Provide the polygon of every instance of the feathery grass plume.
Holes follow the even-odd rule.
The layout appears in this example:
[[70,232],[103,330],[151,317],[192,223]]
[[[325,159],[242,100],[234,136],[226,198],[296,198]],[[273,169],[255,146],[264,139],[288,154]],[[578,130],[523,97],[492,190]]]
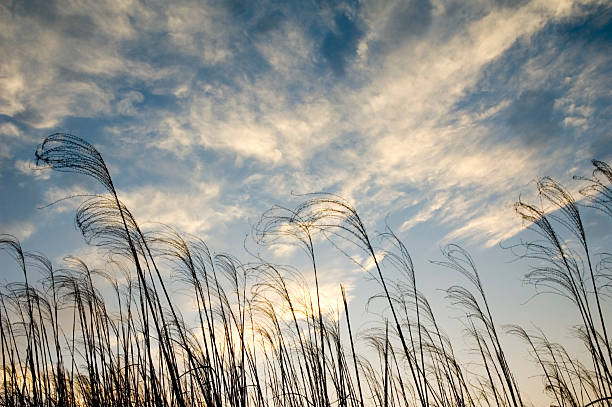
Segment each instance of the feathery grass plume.
[[507,332],[518,336],[530,346],[530,351],[540,366],[543,372],[544,386],[545,390],[552,394],[559,406],[582,406],[587,405],[596,400],[605,401],[594,378],[594,372],[590,371],[578,360],[571,357],[567,351],[561,344],[551,343],[543,333],[529,333],[519,326],[512,325],[507,328]]
[[[522,406],[521,395],[515,380],[508,365],[507,359],[500,341],[481,279],[474,261],[466,250],[455,244],[449,244],[441,251],[448,261],[436,261],[432,263],[447,267],[458,272],[466,278],[476,290],[479,299],[474,294],[464,287],[455,285],[447,289],[447,295],[455,305],[459,305],[463,307],[470,321],[471,327],[470,331],[475,338],[482,353],[482,345],[488,350],[487,343],[471,321],[475,319],[483,324],[489,343],[493,349],[494,358],[482,358],[488,373],[488,361],[493,362],[496,370],[498,366],[501,371],[500,382],[503,393],[506,397],[508,403],[516,407]],[[490,380],[494,392],[495,388]],[[480,300],[484,306],[482,308]]]
[[[604,254],[599,265],[594,265],[593,255],[582,219],[579,206],[573,197],[562,185],[546,176],[536,183],[541,201],[539,206],[519,200],[515,205],[516,212],[526,221],[530,223],[530,229],[536,232],[540,239],[520,244],[524,249],[523,257],[537,261],[526,277],[526,281],[567,298],[575,305],[583,324],[574,331],[585,344],[593,362],[595,380],[591,381],[591,375],[581,375],[581,382],[586,381],[597,383],[594,397],[602,403],[610,404],[608,397],[612,394],[612,352],[603,308],[602,287],[597,283],[600,278],[609,279],[611,275],[605,261],[609,257]],[[608,164],[595,160],[592,178],[574,177],[588,184],[580,190],[586,200],[585,206],[595,208],[605,215],[610,216],[610,184],[612,173]],[[572,393],[564,387],[559,375],[550,375],[555,378],[556,384],[548,383],[551,389],[558,389],[557,397],[567,399]],[[523,338],[527,334],[519,332]]]
[[[148,251],[146,242],[132,215],[120,201],[107,167],[100,153],[90,144],[78,137],[64,133],[55,133],[45,139],[37,149],[35,154],[37,165],[45,165],[57,171],[78,173],[90,176],[102,184],[111,196],[109,199],[101,198],[88,201],[79,209],[77,221],[85,238],[89,235],[103,238],[100,244],[113,243],[124,236],[128,252],[135,265],[140,284],[158,336],[165,339],[157,342],[165,360],[172,384],[172,397],[176,399],[180,407],[186,407],[176,364],[173,355],[173,344],[170,340],[159,299],[153,296],[146,278],[145,271],[141,264],[141,247]],[[150,264],[155,271],[176,323],[177,318],[158,270],[149,252],[149,256],[143,259],[150,275],[151,273]],[[140,302],[142,315],[148,314],[144,302]],[[152,359],[150,355],[150,344],[147,344],[150,366],[152,366]],[[145,332],[147,339],[149,334]]]
[[391,311],[396,331],[400,339],[405,356],[409,363],[421,405],[427,406],[427,378],[419,372],[419,368],[414,366],[415,362],[411,356],[406,337],[401,327],[401,322],[386,281],[383,275],[378,256],[364,224],[360,216],[352,205],[338,196],[331,194],[318,193],[306,195],[307,199],[293,209],[275,207],[263,216],[262,220],[256,229],[261,240],[265,241],[269,236],[276,237],[290,234],[298,238],[306,247],[314,261],[314,252],[312,245],[312,231],[319,231],[342,252],[347,253],[333,240],[338,238],[342,242],[348,242],[363,250],[373,263],[377,273],[378,280],[382,287]]
[[593,159],[592,163],[595,168],[592,173],[592,178],[577,177],[573,177],[579,180],[586,181],[587,185],[580,190],[580,193],[588,199],[590,206],[599,210],[605,214],[612,217],[612,167],[608,164],[604,162]]
[[[265,213],[255,228],[257,242],[267,244],[280,241],[301,246],[309,257],[315,286],[314,295],[298,268],[276,265],[256,256],[252,263],[244,263],[232,255],[212,252],[202,240],[165,226],[145,233],[119,198],[103,158],[93,146],[76,136],[59,133],[49,136],[36,151],[37,164],[61,171],[83,174],[100,182],[106,192],[88,196],[76,211],[76,223],[87,243],[98,247],[105,261],[102,268],[94,268],[76,257],[66,257],[66,266],[57,269],[41,254],[24,250],[14,236],[0,235],[0,249],[15,260],[24,282],[0,286],[0,349],[3,367],[0,379],[0,406],[136,406],[140,407],[251,406],[261,407],[470,406],[519,407],[523,404],[474,261],[459,245],[449,245],[443,251],[446,261],[433,263],[458,271],[470,284],[466,287],[455,285],[445,291],[451,302],[462,306],[466,314],[464,324],[484,367],[476,372],[455,357],[454,342],[442,329],[427,297],[420,291],[410,252],[391,230],[370,236],[353,205],[332,194],[309,194],[294,209],[275,207]],[[595,264],[580,212],[582,208],[561,185],[546,177],[538,183],[541,198],[556,210],[518,201],[517,211],[543,239],[525,244],[525,257],[537,260],[529,280],[572,299],[583,321],[571,332],[585,344],[591,359],[585,361],[539,331],[529,332],[516,325],[506,331],[523,339],[542,372],[544,389],[559,407],[611,405],[610,346],[605,328],[607,283],[610,279],[609,256]],[[320,263],[314,246],[320,236],[371,274],[382,289],[367,301],[381,299],[386,303],[378,321],[358,335],[355,331],[344,286],[340,285],[343,309],[323,313],[319,280]],[[581,178],[585,203],[610,216],[610,166],[596,161],[592,178]],[[351,244],[366,254],[365,266],[350,255]],[[177,303],[187,294],[189,306]],[[359,352],[364,343],[371,352]]]

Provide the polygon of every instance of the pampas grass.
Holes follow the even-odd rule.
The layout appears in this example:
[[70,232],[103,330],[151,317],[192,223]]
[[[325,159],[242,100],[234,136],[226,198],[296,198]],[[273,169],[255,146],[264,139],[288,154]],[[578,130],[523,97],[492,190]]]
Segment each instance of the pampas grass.
[[[69,257],[64,268],[57,269],[42,254],[25,250],[17,239],[9,235],[0,236],[0,248],[13,259],[24,280],[6,285],[0,290],[0,351],[3,365],[0,387],[0,406],[288,406],[292,407],[437,406],[522,406],[526,404],[511,368],[512,356],[504,350],[502,335],[515,335],[522,339],[542,372],[544,390],[556,406],[612,406],[612,353],[606,321],[611,274],[609,256],[594,255],[580,211],[595,209],[603,216],[612,216],[612,172],[608,164],[595,160],[592,177],[577,178],[583,185],[580,205],[560,183],[544,177],[537,184],[541,205],[518,200],[515,211],[534,232],[535,240],[519,244],[533,266],[526,280],[570,299],[583,323],[572,330],[588,352],[588,361],[570,354],[563,345],[550,341],[544,332],[515,326],[498,327],[476,264],[468,252],[456,244],[442,248],[443,261],[433,262],[438,266],[449,268],[465,279],[465,285],[453,285],[446,290],[447,298],[464,312],[463,322],[483,368],[469,371],[456,356],[455,340],[446,335],[426,296],[419,290],[417,274],[408,249],[392,231],[371,235],[355,208],[342,198],[327,194],[307,194],[295,208],[275,207],[264,213],[255,228],[256,241],[264,246],[281,240],[300,245],[308,256],[315,287],[312,291],[299,271],[262,260],[245,264],[232,255],[215,253],[200,239],[166,227],[144,232],[128,208],[121,201],[102,155],[89,143],[73,135],[58,133],[47,137],[35,152],[38,166],[91,177],[104,187],[104,193],[90,196],[77,208],[76,223],[86,242],[113,257],[106,270],[93,269],[81,259]],[[345,291],[338,281],[343,303],[334,316],[322,311],[316,241],[321,238],[332,243],[342,255],[357,249],[373,267],[371,273],[382,290],[372,296],[385,300],[384,323],[357,334]],[[189,295],[197,322],[189,325],[175,300],[177,290]],[[372,350],[366,355],[356,350],[365,346]],[[302,284],[302,294],[288,287]]]

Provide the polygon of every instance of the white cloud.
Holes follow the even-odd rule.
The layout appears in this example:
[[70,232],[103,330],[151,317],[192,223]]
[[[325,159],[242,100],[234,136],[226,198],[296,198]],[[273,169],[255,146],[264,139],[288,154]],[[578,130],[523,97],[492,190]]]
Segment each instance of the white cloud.
[[444,237],[444,241],[452,242],[458,239],[471,242],[483,242],[487,248],[495,245],[506,239],[510,238],[523,229],[524,225],[518,217],[511,216],[511,208],[496,201],[494,205],[488,205],[483,208],[478,216],[471,219]]
[[12,138],[19,138],[21,134],[19,130],[14,124],[10,123],[4,123],[0,124],[0,135],[5,136]]
[[[125,41],[131,41],[144,52],[151,44],[137,42],[152,34],[167,32],[182,52],[188,51],[181,39],[205,38],[215,35],[215,41],[197,44],[205,49],[209,56],[203,56],[206,62],[222,60],[228,46],[220,41],[224,36],[219,24],[196,24],[197,20],[212,13],[201,4],[192,4],[188,7],[179,5],[170,8],[160,7],[145,8],[135,1],[106,1],[87,4],[62,1],[49,4],[50,11],[34,9],[26,13],[13,12],[7,7],[0,8],[0,23],[3,27],[0,40],[4,53],[0,73],[0,113],[9,116],[21,115],[24,122],[37,128],[57,127],[67,117],[99,117],[112,113],[113,96],[120,86],[114,81],[120,78],[151,84],[164,80],[175,80],[177,76],[188,75],[171,66],[157,67],[141,60],[137,52],[128,56],[122,51]],[[37,13],[51,13],[52,21],[43,23],[37,20]],[[127,113],[121,99],[117,110],[122,114]],[[214,21],[214,14],[207,18]]]
[[[104,269],[108,265],[108,261],[113,257],[101,247],[91,245],[79,247],[75,252],[69,254],[69,256],[77,258],[84,262],[90,269]],[[65,257],[55,259],[56,264],[62,264],[66,266],[70,266],[70,262],[65,262]],[[117,278],[122,276],[122,273],[114,273],[113,276]]]
[[26,222],[13,222],[6,224],[0,226],[0,233],[7,234],[15,236],[18,240],[22,242],[32,236],[36,229],[35,225],[33,223],[25,221]]
[[[493,141],[489,130],[481,124],[481,120],[508,105],[506,100],[488,111],[471,114],[453,110],[456,102],[478,81],[481,70],[490,62],[499,57],[517,41],[526,41],[551,20],[567,17],[575,10],[571,2],[531,2],[520,8],[495,10],[457,33],[450,41],[443,43],[436,42],[436,33],[432,32],[420,43],[411,42],[388,57],[383,69],[374,73],[374,81],[351,99],[367,103],[346,104],[347,116],[360,118],[351,122],[362,124],[356,130],[367,136],[366,143],[371,143],[357,170],[343,172],[348,183],[355,179],[372,180],[382,189],[390,192],[405,185],[416,189],[415,194],[422,192],[435,197],[434,201],[423,200],[424,207],[417,215],[402,226],[402,231],[432,217],[458,227],[448,238],[467,238],[474,236],[490,245],[499,239],[508,237],[520,229],[511,211],[511,205],[527,182],[552,170],[559,172],[554,160],[540,160],[537,150],[515,141]],[[572,151],[561,148],[556,153],[560,158]],[[364,186],[356,184],[354,190],[363,190]]]
[[220,184],[198,182],[193,184],[161,187],[147,186],[119,192],[120,198],[133,213],[137,221],[142,223],[151,222],[158,222],[176,227],[179,231],[193,234],[202,235],[215,228],[228,223],[243,216],[245,210],[236,205],[223,205],[218,202],[222,188]]
[[419,211],[419,212],[402,223],[398,230],[400,232],[404,232],[409,230],[418,224],[430,220],[434,215],[438,211],[449,201],[450,197],[447,192],[441,192],[437,193],[426,202],[423,209]]
[[167,25],[168,33],[173,44],[184,53],[200,57],[203,63],[210,64],[218,64],[227,59],[231,54],[224,34],[228,28],[223,22],[225,16],[220,10],[206,4],[189,2],[177,5],[166,10],[165,14]]
[[11,158],[13,153],[12,148],[13,142],[20,139],[22,135],[18,128],[14,124],[10,123],[2,123],[0,126],[0,140],[3,140],[0,143],[0,158]]
[[91,196],[91,192],[80,186],[75,186],[68,188],[62,188],[54,186],[45,190],[44,195],[44,200],[40,205],[47,207],[57,213],[72,212],[76,210],[85,197]]
[[312,47],[299,27],[290,24],[286,24],[276,30],[266,33],[265,39],[256,42],[256,47],[262,54],[273,68],[276,76],[280,75],[285,80],[289,79],[289,75],[300,76],[300,68],[307,65],[313,57]]
[[46,169],[37,169],[31,161],[21,160],[15,160],[15,169],[24,174],[35,178],[39,180],[45,180],[50,178],[50,170]]
[[274,243],[269,246],[270,251],[271,250],[275,257],[280,258],[284,258],[286,259],[291,257],[298,250],[298,246],[293,244]]
[[[311,272],[303,274],[296,278],[291,278],[295,276],[284,275],[284,282],[292,300],[292,304],[296,313],[296,317],[300,319],[307,315],[312,315],[313,312],[318,314],[318,303],[320,303],[322,315],[332,320],[337,320],[337,318],[343,314],[343,304],[339,278],[341,276],[347,296],[347,302],[350,302],[353,297],[354,281],[346,274],[345,270],[339,270],[327,269],[324,273],[320,273],[319,278],[318,298],[317,295],[317,289]],[[263,294],[265,299],[270,301],[274,304],[276,317],[281,320],[288,321],[292,320],[292,315],[291,311],[283,299],[275,298],[276,294],[269,291],[264,291],[259,294]]]
[[142,93],[135,91],[130,91],[120,99],[116,106],[117,112],[122,115],[132,115],[136,113],[138,109],[133,105],[136,103],[142,103],[144,99]]
[[300,168],[319,149],[323,148],[336,134],[339,117],[328,99],[314,97],[301,103],[291,104],[288,100],[283,88],[275,82],[275,78],[269,77],[253,83],[246,81],[240,83],[239,88],[248,90],[241,92],[223,86],[215,89],[205,88],[204,92],[192,90],[189,95],[188,111],[181,115],[169,114],[156,122],[162,136],[158,147],[182,154],[189,151],[190,147],[197,145],[222,152],[231,152],[242,158],[252,158],[267,164],[286,164]]
[[[223,204],[221,195],[222,185],[211,182],[196,181],[179,185],[165,185],[157,186],[147,185],[131,189],[118,191],[119,198],[130,210],[141,226],[151,226],[155,229],[155,222],[175,227],[179,231],[205,237],[211,230],[215,230],[226,225],[235,220],[245,217],[248,209],[236,204]],[[51,187],[45,191],[43,205],[52,205],[48,208],[57,213],[74,212],[83,201],[93,195],[80,185],[68,188]]]
[[[96,2],[88,14],[96,33],[93,37],[66,35],[65,18],[79,16],[81,7],[71,3],[56,7],[62,17],[56,25],[29,24],[29,17],[15,16],[3,8],[0,20],[6,25],[0,40],[9,53],[2,63],[0,113],[11,116],[23,114],[27,123],[38,128],[58,126],[68,116],[103,117],[118,113],[135,119],[125,128],[137,136],[157,134],[156,147],[173,152],[183,158],[193,157],[195,146],[236,157],[237,167],[248,161],[258,165],[248,175],[253,185],[271,195],[271,202],[292,192],[333,191],[357,203],[370,215],[378,217],[408,204],[420,204],[422,210],[401,226],[402,231],[433,218],[458,228],[451,237],[467,236],[471,232],[489,241],[504,234],[509,211],[475,210],[497,204],[506,209],[527,181],[552,170],[560,171],[551,160],[537,160],[537,151],[513,141],[495,141],[482,121],[509,106],[509,99],[473,113],[457,110],[456,103],[480,80],[483,69],[517,43],[528,44],[532,36],[548,24],[579,13],[578,2],[539,0],[518,7],[494,8],[450,32],[442,24],[446,5],[435,3],[432,25],[411,41],[401,42],[382,57],[372,52],[394,12],[389,4],[369,8],[366,14],[367,35],[362,39],[353,73],[361,88],[341,78],[336,84],[315,75],[318,46],[299,25],[283,24],[247,43],[259,52],[270,67],[250,77],[238,74],[249,67],[240,66],[228,74],[233,80],[197,80],[198,62],[217,72],[234,69],[228,62],[247,45],[232,41],[239,28],[227,26],[227,12],[214,6],[183,2],[170,8],[150,7],[134,2]],[[206,231],[213,218],[234,219],[243,215],[237,206],[214,203],[219,191],[207,184],[170,187],[166,192],[149,186],[125,192],[139,219],[158,220],[192,232]],[[581,94],[593,95],[595,71],[585,71],[572,80],[572,93],[557,103],[568,111],[564,124],[584,128],[593,111]],[[185,62],[163,65],[150,63],[127,45],[147,46],[146,40],[164,32],[168,34],[156,47],[168,47],[181,58],[198,61],[193,67]],[[119,89],[119,85],[139,83],[161,95],[173,95],[181,100],[169,111],[148,108],[142,91]],[[522,86],[546,81],[547,70],[535,60],[523,72],[529,79]],[[212,205],[214,214],[203,219],[193,215]],[[121,125],[111,124],[114,134],[121,134]],[[568,149],[556,152],[561,162]],[[15,134],[16,129],[7,127],[7,134]]]

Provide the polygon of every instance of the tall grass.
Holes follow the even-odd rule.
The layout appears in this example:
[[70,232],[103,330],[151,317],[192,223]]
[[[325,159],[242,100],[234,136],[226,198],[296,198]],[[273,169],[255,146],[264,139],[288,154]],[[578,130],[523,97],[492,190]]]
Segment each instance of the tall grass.
[[[104,270],[95,269],[76,257],[66,258],[66,267],[57,269],[40,253],[24,250],[17,238],[1,235],[0,248],[14,259],[24,281],[7,284],[0,291],[0,351],[2,359],[0,406],[288,406],[292,407],[435,406],[526,406],[503,345],[504,330],[495,321],[476,264],[467,251],[454,244],[442,249],[444,260],[433,263],[456,271],[467,283],[446,289],[448,300],[464,310],[464,324],[481,366],[469,369],[457,358],[453,340],[444,331],[426,296],[419,289],[417,274],[408,249],[392,231],[372,235],[353,206],[337,195],[309,194],[294,208],[275,207],[264,213],[255,228],[256,241],[264,246],[281,240],[302,246],[310,262],[310,269],[303,271],[259,260],[245,264],[232,255],[212,252],[202,240],[167,227],[144,231],[119,197],[101,153],[85,141],[69,134],[52,134],[35,151],[38,166],[81,174],[99,181],[105,192],[89,196],[76,211],[76,223],[86,242],[112,258]],[[544,177],[537,184],[541,205],[519,201],[514,208],[540,238],[521,244],[524,257],[533,260],[533,269],[525,276],[528,281],[564,296],[572,302],[582,323],[572,331],[584,344],[590,358],[577,358],[540,331],[531,332],[513,324],[504,331],[522,338],[541,369],[544,388],[556,406],[612,405],[612,356],[606,321],[606,302],[611,280],[609,255],[593,254],[580,213],[589,206],[605,216],[612,216],[612,171],[606,163],[595,161],[592,177],[577,180],[583,183],[581,206],[559,183]],[[357,249],[381,290],[372,296],[386,302],[381,322],[362,332],[355,332],[345,290],[339,285],[343,305],[335,310],[323,310],[317,242],[327,240],[344,256]],[[177,301],[177,291],[189,298],[189,311]],[[311,275],[315,290],[307,286]]]

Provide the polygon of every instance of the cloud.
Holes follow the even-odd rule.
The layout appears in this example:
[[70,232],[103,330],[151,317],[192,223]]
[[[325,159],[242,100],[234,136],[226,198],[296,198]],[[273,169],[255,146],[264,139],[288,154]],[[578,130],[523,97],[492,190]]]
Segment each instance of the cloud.
[[473,217],[445,236],[442,240],[448,242],[452,242],[460,240],[472,243],[483,243],[487,247],[491,247],[503,241],[512,237],[523,229],[524,226],[518,218],[510,216],[510,207],[498,201],[493,204],[486,205],[477,216]]
[[[84,262],[90,269],[94,269],[103,270],[108,267],[108,264],[112,257],[111,253],[107,252],[103,248],[93,245],[87,245],[79,248],[68,256],[77,258]],[[61,264],[65,266],[71,266],[70,261],[66,262],[65,260],[65,256],[55,259],[55,264]],[[123,280],[123,273],[116,272],[111,274],[114,278],[118,278],[120,281]]]
[[449,201],[450,197],[447,193],[437,193],[432,197],[428,197],[425,207],[416,214],[408,219],[402,223],[398,229],[398,232],[404,232],[409,230],[418,224],[425,222],[429,220],[434,216],[436,212],[443,208],[445,204]]
[[236,205],[223,205],[219,203],[221,191],[221,185],[212,183],[198,182],[190,185],[183,185],[182,188],[145,186],[119,192],[120,198],[133,213],[137,221],[142,223],[157,222],[176,227],[179,231],[202,236],[217,228],[221,227],[244,215],[244,210]]
[[380,53],[384,54],[389,53],[408,42],[421,40],[430,27],[434,18],[434,8],[430,0],[413,0],[411,1],[382,1],[369,4],[365,14],[370,24],[370,30],[368,35],[369,49],[373,57],[377,57]]
[[[271,23],[269,24],[275,28],[270,27],[265,30],[258,28],[257,35],[254,45],[265,60],[273,70],[275,77],[280,76],[285,81],[290,80],[295,81],[299,81],[299,76],[303,67],[308,65],[315,56],[310,41],[302,30],[301,27],[287,23],[278,25]],[[272,22],[277,22],[273,18]]]
[[19,130],[15,125],[11,123],[6,122],[0,124],[0,135],[12,138],[19,138],[21,134]]
[[[558,175],[560,168],[555,166],[555,156],[561,161],[575,150],[564,148],[570,144],[556,145],[548,160],[540,160],[538,149],[521,145],[513,138],[500,138],[492,133],[485,119],[499,116],[500,112],[511,115],[513,126],[518,126],[528,139],[545,132],[547,136],[561,128],[562,118],[556,115],[555,95],[545,90],[525,92],[514,102],[496,98],[497,106],[489,107],[490,113],[485,114],[473,104],[475,110],[456,108],[467,90],[477,85],[480,74],[489,64],[504,56],[515,44],[526,46],[533,36],[549,24],[569,17],[576,9],[569,3],[550,3],[526,4],[518,8],[494,10],[460,30],[448,42],[427,48],[428,40],[424,39],[421,45],[397,49],[388,57],[386,66],[376,74],[370,86],[364,88],[356,99],[367,101],[359,111],[360,122],[368,124],[360,130],[371,137],[372,146],[368,152],[369,165],[361,165],[357,172],[371,174],[360,178],[371,180],[387,190],[395,190],[409,185],[428,194],[445,193],[451,197],[442,205],[453,210],[441,210],[440,201],[424,202],[425,207],[406,228],[436,213],[437,220],[457,227],[450,238],[477,236],[489,245],[496,239],[505,238],[518,230],[510,209],[512,201],[518,197],[526,182],[552,170]],[[507,93],[502,76],[492,86]],[[428,35],[435,38],[435,31]]]
[[137,107],[134,105],[140,103],[144,102],[144,97],[141,92],[133,91],[129,91],[123,96],[117,104],[116,108],[118,113],[122,115],[132,115],[137,113]]
[[36,169],[34,165],[31,161],[21,160],[15,160],[15,169],[16,169],[23,174],[30,176],[38,180],[46,180],[50,178],[50,171],[46,170]]
[[[337,322],[339,316],[343,315],[343,303],[341,289],[338,280],[338,276],[347,277],[344,269],[327,269],[325,273],[321,273],[319,277],[318,294],[312,273],[308,273],[304,275],[284,274],[284,282],[292,300],[292,305],[297,318],[301,319],[313,313],[318,313],[318,303],[321,307],[321,312],[323,316]],[[262,291],[260,295],[274,304],[276,317],[283,321],[292,321],[293,315],[284,299],[276,297],[276,293]],[[347,302],[351,301],[355,295],[354,290],[355,286],[354,279],[346,278],[342,284],[346,290]]]
[[13,123],[5,122],[0,124],[0,140],[3,140],[0,144],[0,158],[5,158],[7,159],[13,157],[13,145],[20,140],[23,136],[19,129]]
[[[181,60],[194,56],[207,63],[221,61],[228,53],[220,25],[216,21],[216,8],[184,2],[171,8],[146,8],[136,3],[116,1],[99,2],[85,9],[74,3],[60,1],[40,7],[30,4],[1,9],[0,19],[4,28],[0,36],[0,43],[7,52],[3,59],[0,80],[0,114],[14,117],[24,123],[37,128],[53,128],[69,117],[102,117],[112,114],[112,104],[119,103],[119,114],[126,114],[121,105],[124,99],[114,102],[113,97],[126,85],[163,87],[179,78],[187,77],[190,72],[182,74],[169,62],[179,48]],[[159,62],[145,55],[153,47],[161,53]],[[163,32],[163,40],[154,43],[150,40],[159,39]]]
[[[233,222],[237,220],[245,221],[245,217],[250,214],[247,207],[240,205],[240,197],[231,196],[238,202],[228,202],[228,198],[223,196],[223,183],[196,181],[189,183],[184,180],[184,184],[146,184],[132,188],[120,189],[118,193],[120,199],[130,210],[141,226],[156,229],[158,224],[164,224],[175,228],[182,233],[189,233],[205,238],[209,237],[214,230],[218,235]],[[51,204],[47,210],[51,211],[55,214],[67,213],[73,213],[85,199],[91,196],[91,191],[78,185],[70,187],[61,187],[53,186],[45,190],[43,203],[47,205]]]
[[[16,11],[3,8],[0,18],[7,28],[0,35],[1,46],[9,51],[0,76],[0,112],[16,123],[6,130],[84,126],[103,145],[123,141],[146,147],[141,156],[143,173],[133,177],[147,186],[154,171],[144,163],[152,150],[168,152],[181,160],[205,161],[213,175],[248,182],[175,185],[126,189],[125,194],[141,218],[172,223],[187,231],[207,233],[209,221],[237,219],[254,209],[253,196],[270,203],[285,199],[289,192],[334,191],[356,202],[377,221],[387,213],[417,206],[416,215],[401,227],[404,231],[427,219],[447,225],[457,238],[473,233],[490,242],[501,235],[508,212],[492,210],[495,206],[507,208],[529,180],[546,173],[563,175],[606,142],[606,119],[598,113],[609,107],[606,83],[611,59],[592,47],[589,59],[579,60],[580,42],[561,49],[557,28],[575,26],[597,14],[583,2],[541,0],[509,4],[443,3],[418,0],[355,5],[282,4],[259,9],[246,4],[224,5],[182,1],[170,8],[120,2],[99,2],[87,14],[78,6],[60,3],[46,10],[23,6]],[[242,187],[248,189],[244,212],[228,201],[216,201],[222,190],[238,196]],[[563,142],[547,151],[543,135],[557,134]],[[200,218],[192,214],[211,207],[213,215]],[[121,151],[113,158],[119,168],[124,158]],[[606,36],[595,29],[583,36]],[[538,159],[543,152],[556,161]],[[581,139],[580,131],[596,132]]]
[[272,252],[276,258],[285,258],[285,259],[289,258],[295,254],[299,246],[291,244],[275,243],[269,246],[269,248]]
[[[78,207],[84,198],[91,196],[91,192],[79,185],[65,188],[64,187],[52,186],[48,188],[44,191],[42,204],[46,209],[46,207],[56,213],[74,212]],[[48,170],[44,172],[51,172]]]
[[6,224],[0,225],[0,233],[4,234],[8,234],[14,236],[21,242],[26,240],[33,235],[36,230],[35,224],[27,221],[22,222],[11,222]]

